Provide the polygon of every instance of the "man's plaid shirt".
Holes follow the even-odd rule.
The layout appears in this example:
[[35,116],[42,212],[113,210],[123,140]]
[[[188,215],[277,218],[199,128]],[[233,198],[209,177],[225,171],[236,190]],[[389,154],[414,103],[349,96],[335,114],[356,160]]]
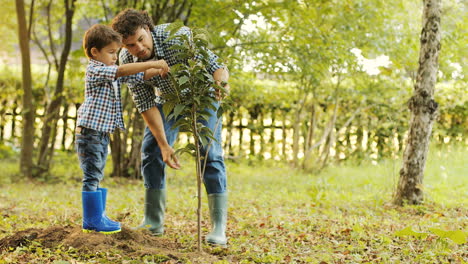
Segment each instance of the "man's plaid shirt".
[[99,131],[112,133],[116,128],[125,129],[122,114],[121,92],[120,87],[123,82],[130,83],[143,83],[144,72],[133,75],[116,78],[118,66],[116,65],[107,66],[103,63],[92,59],[91,58],[86,68],[85,89],[85,100],[78,110],[78,117],[77,126],[81,126]]
[[[128,86],[133,96],[133,99],[140,113],[144,112],[151,108],[164,103],[164,101],[161,97],[156,95],[155,90],[156,88],[159,94],[163,95],[173,92],[173,90],[169,78],[164,79],[159,76],[154,77],[145,81],[144,84],[129,84]],[[181,62],[174,57],[179,51],[168,49],[175,44],[181,44],[176,40],[172,40],[165,43],[164,42],[169,36],[169,32],[164,30],[170,24],[164,24],[155,26],[153,31],[151,31],[153,42],[153,46],[155,55],[155,59],[164,59],[170,67]],[[218,56],[209,50],[208,50],[210,66],[207,70],[211,75],[218,69],[224,67],[217,62]],[[120,53],[120,64],[123,64],[142,61],[136,57],[129,53],[127,49],[123,48]],[[176,34],[184,34],[190,37],[191,31],[186,27],[182,27]]]

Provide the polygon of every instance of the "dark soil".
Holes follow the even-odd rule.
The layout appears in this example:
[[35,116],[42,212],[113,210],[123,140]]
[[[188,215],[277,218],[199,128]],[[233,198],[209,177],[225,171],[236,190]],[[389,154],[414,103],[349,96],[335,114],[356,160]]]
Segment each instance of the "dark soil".
[[33,228],[17,232],[16,234],[0,239],[0,254],[5,251],[13,251],[18,247],[30,245],[34,241],[39,243],[45,248],[54,248],[58,247],[73,248],[82,253],[105,252],[117,252],[122,255],[136,259],[140,258],[147,255],[163,255],[173,260],[167,263],[181,263],[188,259],[195,263],[212,263],[220,260],[215,256],[207,253],[191,252],[184,251],[179,244],[164,237],[156,237],[143,230],[133,230],[122,226],[122,231],[118,233],[107,235],[99,233],[83,233],[80,226],[68,226],[53,226],[46,229],[41,229]]

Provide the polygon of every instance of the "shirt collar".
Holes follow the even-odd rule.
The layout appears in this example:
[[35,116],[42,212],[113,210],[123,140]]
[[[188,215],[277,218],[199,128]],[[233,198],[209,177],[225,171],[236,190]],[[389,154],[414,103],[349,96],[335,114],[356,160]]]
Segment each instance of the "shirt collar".
[[89,65],[94,66],[106,66],[104,63],[93,59],[89,59]]

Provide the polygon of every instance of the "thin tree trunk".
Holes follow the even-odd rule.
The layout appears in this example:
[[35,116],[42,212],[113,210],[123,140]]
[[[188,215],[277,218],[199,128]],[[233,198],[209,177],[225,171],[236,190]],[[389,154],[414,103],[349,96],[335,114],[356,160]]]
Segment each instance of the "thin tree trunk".
[[276,110],[274,107],[271,111],[271,126],[269,142],[270,148],[271,157],[273,160],[275,156],[276,146],[275,138],[276,122]]
[[123,174],[123,166],[122,162],[123,160],[122,156],[123,152],[121,148],[122,143],[121,134],[119,130],[116,130],[112,135],[111,141],[110,142],[110,146],[112,155],[111,155],[113,163],[113,170],[111,174],[113,178],[114,177],[122,176]]
[[197,125],[196,107],[194,105],[192,112],[192,118],[193,122],[192,126],[193,136],[196,148],[196,166],[197,188],[197,196],[198,200],[197,201],[197,232],[198,236],[197,239],[198,251],[202,253],[201,236],[201,222],[202,218],[201,214],[202,204],[201,194],[202,190],[201,186],[202,184],[202,176],[203,178],[201,163],[201,148],[199,140],[199,135]]
[[[16,0],[16,6],[18,25],[18,34],[20,46],[22,62],[22,81],[23,87],[22,112],[23,123],[22,132],[21,157],[20,160],[20,170],[23,175],[27,177],[32,177],[34,138],[34,127],[35,111],[33,103],[32,84],[29,39],[30,41],[29,30],[27,27],[25,13],[25,9],[23,0]],[[15,134],[13,130],[12,132],[13,136]]]
[[231,111],[228,116],[227,129],[225,146],[225,150],[229,157],[235,156],[232,148],[233,125],[235,115],[234,111]]
[[243,125],[242,114],[239,110],[238,119],[239,117],[239,150],[238,155],[241,156],[242,154],[243,135]]
[[259,132],[260,140],[260,151],[259,156],[260,160],[263,160],[264,158],[264,149],[265,151],[264,144],[265,146],[264,137],[264,116],[263,112],[260,112],[258,121],[259,129],[260,130],[256,130]]
[[62,150],[66,150],[66,144],[65,146],[66,140],[67,131],[68,125],[67,127],[68,117],[68,113],[69,105],[67,104],[65,104],[63,111],[62,119],[63,123],[62,142],[61,140]]
[[420,48],[418,72],[413,95],[409,102],[409,108],[411,112],[410,126],[407,143],[404,154],[402,167],[400,171],[400,177],[395,196],[393,202],[398,205],[409,204],[420,204],[423,200],[423,178],[429,143],[433,122],[436,117],[438,105],[434,100],[434,89],[436,81],[438,69],[438,57],[440,49],[440,23],[441,15],[440,0],[425,0],[423,12],[423,26],[420,39]]
[[284,160],[287,160],[286,149],[286,145],[287,133],[286,128],[286,112],[283,112],[282,127],[282,155]]
[[64,79],[65,71],[69,53],[70,53],[72,37],[72,22],[74,14],[76,0],[64,0],[64,4],[66,9],[65,14],[66,19],[65,26],[65,36],[64,47],[61,54],[58,70],[58,75],[54,95],[52,100],[48,106],[45,113],[39,150],[38,165],[40,169],[39,174],[43,173],[49,170],[50,163],[53,156],[55,139],[57,120],[58,120],[60,107],[63,99]]

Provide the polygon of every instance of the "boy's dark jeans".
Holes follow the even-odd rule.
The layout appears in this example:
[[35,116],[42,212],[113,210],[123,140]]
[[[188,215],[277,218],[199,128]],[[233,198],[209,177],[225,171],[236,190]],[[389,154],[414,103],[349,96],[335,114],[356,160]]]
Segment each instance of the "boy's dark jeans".
[[97,191],[100,182],[103,178],[104,174],[104,169],[108,153],[109,137],[109,133],[97,131],[92,129],[81,127],[77,127],[75,137],[76,137],[75,144],[80,163],[80,166],[83,172],[83,184],[82,191]]

